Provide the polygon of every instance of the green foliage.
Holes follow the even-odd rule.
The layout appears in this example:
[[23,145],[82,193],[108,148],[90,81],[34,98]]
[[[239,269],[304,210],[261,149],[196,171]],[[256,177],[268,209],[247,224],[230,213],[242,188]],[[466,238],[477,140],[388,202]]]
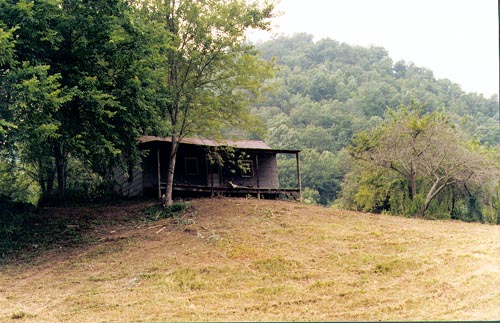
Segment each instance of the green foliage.
[[9,67],[0,66],[3,76],[0,83],[0,93],[4,106],[0,111],[0,141],[4,137],[2,149],[8,149],[16,162],[21,162],[29,166],[41,189],[42,197],[65,199],[67,186],[73,180],[68,178],[71,158],[78,159],[85,168],[85,172],[94,172],[101,176],[109,174],[111,169],[119,163],[118,155],[122,152],[127,160],[137,159],[135,138],[147,129],[155,128],[156,124],[151,108],[144,106],[144,91],[141,83],[136,81],[144,74],[140,61],[149,49],[149,38],[144,37],[142,25],[135,25],[132,16],[135,9],[121,1],[94,1],[90,4],[79,1],[45,1],[11,3],[3,0],[0,4],[0,18],[2,63]]
[[[498,126],[498,98],[463,92],[458,85],[448,80],[436,80],[430,70],[403,61],[393,62],[384,48],[352,46],[329,39],[314,42],[311,35],[303,34],[278,38],[254,46],[244,41],[247,29],[269,29],[275,6],[271,3],[208,0],[127,2],[120,0],[66,1],[42,0],[33,2],[0,1],[0,183],[0,193],[15,201],[37,202],[40,194],[43,199],[68,200],[73,197],[91,201],[111,190],[111,170],[115,167],[131,168],[139,159],[135,138],[144,134],[173,135],[178,139],[185,135],[216,136],[236,133],[231,129],[242,128],[247,134],[260,135],[259,119],[268,131],[268,142],[275,148],[300,149],[304,190],[310,200],[325,205],[333,203],[342,189],[342,204],[361,209],[411,215],[427,212],[436,217],[450,217],[487,222],[497,222],[498,201],[495,184],[482,182],[498,155],[491,147],[498,145],[500,134]],[[434,174],[412,176],[403,158],[389,165],[398,175],[370,168],[363,173],[356,173],[346,155],[360,156],[373,151],[386,140],[389,129],[406,129],[397,140],[417,141],[431,130],[455,144],[455,152],[477,156],[470,164],[478,164],[470,181],[455,179],[452,184],[443,166]],[[279,162],[282,187],[296,187],[295,159],[282,158]],[[245,167],[241,157],[235,158],[234,171]],[[423,146],[401,145],[418,151]],[[433,188],[433,176],[439,177],[438,186]],[[457,139],[458,128],[466,132]]]
[[32,178],[29,174],[29,170],[21,167],[21,165],[10,160],[0,151],[0,195],[15,202],[25,202],[34,205],[38,204],[38,199],[40,195],[38,183],[32,179]]
[[[320,194],[318,199],[313,193],[313,201],[323,205],[327,205],[336,198],[336,194],[340,189],[340,183],[343,173],[340,169],[342,162],[343,155],[336,156],[332,153],[328,151],[324,151],[320,153],[313,149],[310,149],[300,152],[301,164],[302,182],[304,190],[307,188],[310,193],[316,192]],[[278,160],[278,168],[279,172],[280,186],[284,188],[293,188],[297,187],[296,169],[296,158],[288,156],[280,156]]]
[[[498,97],[485,98],[481,95],[463,92],[458,85],[448,80],[436,80],[431,71],[403,61],[393,62],[385,49],[377,47],[363,48],[340,43],[331,39],[324,39],[314,42],[311,35],[297,34],[293,36],[284,36],[256,45],[265,59],[273,59],[280,68],[275,81],[280,87],[253,110],[266,124],[268,131],[268,141],[273,148],[302,149],[303,186],[320,193],[322,205],[335,201],[340,188],[339,184],[349,169],[349,163],[340,155],[345,155],[345,148],[351,146],[350,153],[357,154],[375,148],[384,129],[377,126],[394,117],[398,118],[406,113],[410,135],[416,136],[435,119],[446,117],[448,123],[459,125],[482,144],[497,145],[500,135],[498,124]],[[353,205],[355,193],[363,209],[377,210],[386,209],[390,197],[400,205],[396,209],[408,215],[419,213],[415,210],[426,201],[416,202],[410,192],[399,192],[399,198],[390,194],[397,194],[388,185],[378,188],[365,183],[360,192],[354,189],[343,192],[349,185],[342,188],[343,199],[349,197],[349,205]],[[293,183],[294,173],[293,160],[281,160],[280,177],[285,185]],[[327,152],[336,157],[320,166],[316,157],[310,158],[312,149],[320,154]],[[445,211],[431,202],[428,206],[440,214]],[[401,105],[409,107],[400,110]],[[377,128],[378,133],[369,129]]]
[[382,212],[386,206],[388,197],[388,184],[390,180],[385,173],[376,170],[363,167],[357,167],[360,165],[354,165],[351,171],[345,176],[344,180],[340,185],[342,189],[340,199],[336,202],[341,208],[353,209],[366,212]]
[[410,192],[408,189],[409,185],[405,179],[395,179],[390,185],[388,194],[389,198],[388,202],[389,206],[389,213],[397,215],[406,216],[413,216],[417,215],[421,207],[422,202],[422,197],[418,193],[413,199]]
[[302,192],[302,196],[304,203],[309,204],[318,204],[321,198],[321,196],[319,192],[308,187],[305,187]]
[[482,221],[484,223],[495,224],[499,224],[499,210],[498,206],[490,205],[484,205],[481,211]]
[[[394,214],[409,216],[426,216],[430,218],[456,218],[484,222],[482,210],[483,205],[492,205],[496,192],[493,188],[498,187],[500,180],[500,169],[498,163],[498,153],[481,145],[478,141],[464,142],[465,135],[457,130],[442,113],[434,112],[422,115],[417,109],[403,107],[397,111],[389,111],[390,120],[371,131],[360,132],[353,140],[353,145],[349,148],[354,166],[350,174],[344,178],[343,206],[370,211],[387,211]],[[496,219],[492,214],[490,206],[488,219]]]
[[177,202],[173,204],[165,207],[161,205],[156,204],[149,206],[142,210],[145,215],[147,220],[153,221],[157,221],[161,219],[174,217],[182,213],[192,206],[188,203],[182,202]]

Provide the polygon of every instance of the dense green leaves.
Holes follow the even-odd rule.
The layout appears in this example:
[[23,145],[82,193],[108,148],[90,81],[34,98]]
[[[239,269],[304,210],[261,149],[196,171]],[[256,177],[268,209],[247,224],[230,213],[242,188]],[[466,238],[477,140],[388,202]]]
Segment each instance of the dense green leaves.
[[[355,204],[369,209],[384,204],[386,210],[396,210],[404,214],[409,212],[398,209],[402,205],[410,204],[409,213],[424,216],[432,204],[449,187],[468,188],[478,187],[487,188],[481,193],[472,194],[474,199],[487,196],[495,196],[495,190],[500,180],[500,172],[494,156],[478,144],[466,142],[465,135],[450,124],[443,114],[435,112],[425,115],[403,107],[397,111],[391,111],[390,118],[386,123],[371,131],[357,135],[350,150],[354,160],[364,172],[358,180],[360,187],[352,199]],[[382,177],[386,180],[380,182],[369,182]],[[372,195],[360,194],[365,191],[371,191]],[[409,192],[402,197],[398,192]]]
[[111,170],[119,161],[119,156],[122,151],[125,158],[132,160],[137,156],[135,149],[135,138],[156,126],[153,109],[146,104],[145,91],[139,78],[145,76],[140,61],[149,51],[150,39],[144,40],[142,26],[134,25],[133,8],[121,1],[58,1],[45,0],[36,2],[24,1],[14,2],[0,1],[1,59],[0,71],[3,75],[0,86],[2,106],[0,113],[0,139],[15,163],[27,169],[40,184],[43,199],[52,199],[55,194],[60,201],[65,199],[68,176],[76,172],[68,171],[68,166],[78,160],[85,173],[96,173],[101,176],[109,176]]
[[[314,42],[312,35],[299,34],[289,37],[282,37],[257,45],[265,59],[275,59],[280,69],[275,82],[280,86],[275,93],[252,111],[265,120],[268,130],[268,142],[274,147],[281,148],[302,149],[303,186],[310,192],[318,192],[320,197],[316,199],[323,204],[333,203],[338,196],[342,194],[342,206],[373,211],[387,211],[397,214],[418,214],[426,203],[426,194],[418,192],[414,194],[404,176],[391,173],[366,164],[351,163],[346,157],[345,147],[351,146],[350,152],[357,155],[376,148],[401,114],[400,106],[408,106],[418,110],[412,117],[408,116],[408,136],[414,136],[427,129],[437,116],[447,121],[441,125],[451,132],[461,130],[465,133],[461,141],[466,142],[472,138],[482,145],[497,146],[500,138],[498,123],[498,101],[496,97],[486,98],[479,94],[463,92],[458,85],[448,80],[436,80],[430,70],[402,61],[393,63],[386,50],[379,47],[364,48],[340,43],[329,38]],[[427,207],[427,214],[458,214],[459,201],[465,198],[464,188],[444,187]],[[280,161],[282,183],[292,183],[294,171],[292,160]],[[393,144],[399,148],[394,151],[402,153],[407,150],[404,137],[395,137]],[[425,184],[420,179],[415,182],[425,193],[432,188],[432,184]],[[392,166],[398,169],[402,166],[401,162]]]

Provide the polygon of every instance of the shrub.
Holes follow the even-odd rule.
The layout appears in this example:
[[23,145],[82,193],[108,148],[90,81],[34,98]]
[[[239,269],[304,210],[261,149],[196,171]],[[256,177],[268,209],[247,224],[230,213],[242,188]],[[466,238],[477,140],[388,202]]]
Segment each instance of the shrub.
[[32,211],[32,205],[13,201],[9,198],[5,196],[0,196],[0,258],[4,258],[6,255],[11,253],[17,246],[16,238],[19,234],[26,219]]
[[146,220],[156,221],[161,219],[173,217],[183,212],[189,208],[191,204],[182,202],[177,202],[172,205],[167,207],[163,207],[162,205],[158,204],[152,205],[145,208],[141,211],[146,215]]
[[81,230],[82,226],[78,223],[73,223],[67,219],[58,219],[47,216],[30,204],[19,202],[15,202],[4,196],[0,196],[0,262],[4,261],[22,249],[32,248],[37,250],[41,250],[58,245],[71,245],[82,240]]

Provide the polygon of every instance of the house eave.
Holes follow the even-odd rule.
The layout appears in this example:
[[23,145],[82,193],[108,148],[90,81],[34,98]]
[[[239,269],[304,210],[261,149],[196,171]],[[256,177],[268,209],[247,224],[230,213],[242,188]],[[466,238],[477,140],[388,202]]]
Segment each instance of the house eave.
[[[298,154],[301,150],[287,149],[273,149],[264,142],[256,140],[215,140],[203,138],[190,138],[186,137],[181,140],[180,144],[195,145],[209,147],[233,147],[239,149],[245,149],[251,151],[264,151],[272,153],[294,154]],[[171,137],[149,136],[142,136],[137,139],[139,144],[143,144],[151,142],[172,142]]]

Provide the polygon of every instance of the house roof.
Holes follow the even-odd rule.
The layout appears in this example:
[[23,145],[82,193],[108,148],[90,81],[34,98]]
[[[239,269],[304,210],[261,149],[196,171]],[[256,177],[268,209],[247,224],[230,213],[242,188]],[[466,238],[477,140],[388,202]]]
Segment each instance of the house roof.
[[[300,150],[295,150],[273,149],[267,144],[263,141],[259,140],[215,140],[204,138],[186,138],[181,139],[181,144],[188,144],[202,146],[214,147],[221,146],[225,146],[243,149],[258,150],[265,150],[272,151],[278,153],[298,153]],[[142,136],[137,139],[139,143],[155,142],[172,142],[171,137],[147,136]]]

